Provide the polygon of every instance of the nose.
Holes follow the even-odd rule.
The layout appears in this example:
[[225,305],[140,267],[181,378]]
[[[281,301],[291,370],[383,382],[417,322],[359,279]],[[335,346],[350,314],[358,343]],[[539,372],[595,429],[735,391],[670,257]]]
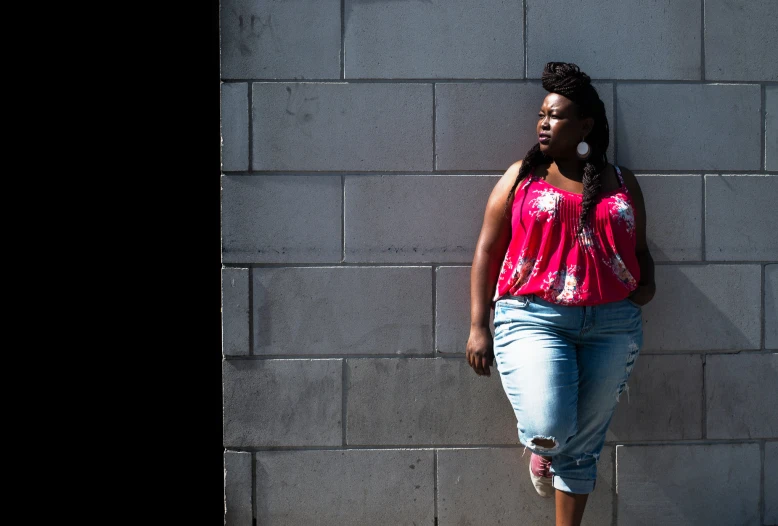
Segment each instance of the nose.
[[548,121],[548,117],[546,116],[547,117],[543,117],[540,122],[540,127],[543,129],[548,129],[549,127]]

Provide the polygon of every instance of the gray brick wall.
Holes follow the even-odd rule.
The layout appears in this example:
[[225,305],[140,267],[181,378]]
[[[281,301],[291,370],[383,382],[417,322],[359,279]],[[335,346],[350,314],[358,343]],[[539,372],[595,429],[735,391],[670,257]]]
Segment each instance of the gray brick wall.
[[635,171],[647,203],[649,244],[656,263],[657,296],[643,309],[645,345],[614,416],[598,468],[598,484],[585,510],[584,525],[778,525],[778,212],[778,2],[774,0],[516,0],[385,2],[354,0],[221,0],[221,133],[223,426],[225,525],[432,525],[553,524],[553,500],[537,497],[526,474],[529,457],[517,440],[514,414],[496,375],[478,378],[463,358],[469,329],[470,266],[488,195],[500,175],[534,143],[535,114],[545,94],[539,79],[546,61],[575,62],[593,78],[612,125],[609,160]]

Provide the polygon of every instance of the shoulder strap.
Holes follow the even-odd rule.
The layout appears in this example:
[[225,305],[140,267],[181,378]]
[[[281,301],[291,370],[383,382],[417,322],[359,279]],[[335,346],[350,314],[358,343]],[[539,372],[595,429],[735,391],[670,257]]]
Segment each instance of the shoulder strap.
[[519,189],[524,190],[535,180],[534,169],[525,177],[525,179],[522,184],[519,185]]
[[624,181],[619,168],[617,165],[614,165],[615,170],[621,186],[624,187],[625,185]]

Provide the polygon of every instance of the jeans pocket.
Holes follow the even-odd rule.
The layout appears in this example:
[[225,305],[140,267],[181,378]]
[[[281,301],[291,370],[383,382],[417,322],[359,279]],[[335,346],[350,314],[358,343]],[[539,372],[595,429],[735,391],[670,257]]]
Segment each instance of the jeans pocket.
[[496,305],[507,308],[524,308],[530,303],[530,299],[529,294],[525,296],[518,296],[502,298],[496,302]]

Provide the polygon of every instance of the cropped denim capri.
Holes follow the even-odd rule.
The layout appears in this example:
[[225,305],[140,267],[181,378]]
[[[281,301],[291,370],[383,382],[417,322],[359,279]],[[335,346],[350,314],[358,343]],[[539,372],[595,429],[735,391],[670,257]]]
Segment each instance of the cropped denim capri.
[[[532,294],[521,296],[506,296],[496,301],[494,316],[494,347],[495,361],[504,390],[515,412],[519,441],[537,454],[552,457],[551,469],[552,483],[556,489],[579,494],[591,493],[596,486],[597,463],[605,441],[605,437],[621,393],[628,388],[627,383],[643,343],[642,307],[628,299],[592,306],[568,306],[552,303]],[[555,446],[549,448],[534,443],[533,439],[551,440]]]

